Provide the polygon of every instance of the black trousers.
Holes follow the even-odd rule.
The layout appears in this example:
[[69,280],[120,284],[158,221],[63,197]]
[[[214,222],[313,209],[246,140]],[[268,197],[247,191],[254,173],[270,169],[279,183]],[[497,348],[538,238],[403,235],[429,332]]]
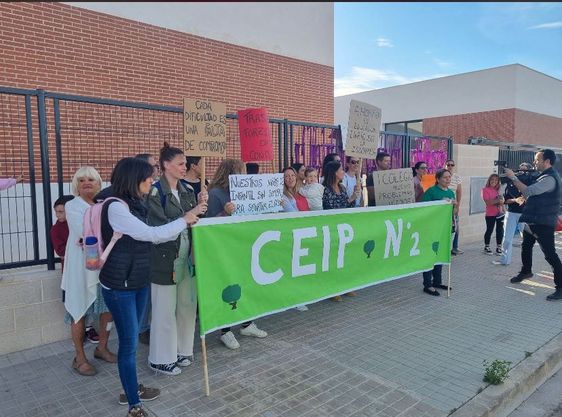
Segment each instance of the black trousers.
[[532,252],[535,242],[538,242],[541,249],[545,256],[545,260],[551,265],[554,275],[554,281],[556,289],[562,289],[562,264],[556,252],[554,241],[554,227],[550,227],[545,225],[529,225],[532,233],[529,233],[524,229],[522,248],[521,252],[522,266],[521,273],[532,273]]
[[498,247],[502,246],[501,245],[504,233],[504,229],[503,225],[504,217],[498,218],[495,216],[485,216],[486,226],[486,231],[484,237],[484,242],[486,246],[489,246],[491,238],[492,233],[494,229],[494,225],[496,228],[496,242]]

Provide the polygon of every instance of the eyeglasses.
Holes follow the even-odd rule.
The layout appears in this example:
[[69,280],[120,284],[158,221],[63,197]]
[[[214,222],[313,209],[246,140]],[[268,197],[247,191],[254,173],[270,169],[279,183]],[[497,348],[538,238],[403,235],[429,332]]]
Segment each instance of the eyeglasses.
[[359,161],[355,160],[350,160],[350,164],[355,164],[353,165],[359,164]]

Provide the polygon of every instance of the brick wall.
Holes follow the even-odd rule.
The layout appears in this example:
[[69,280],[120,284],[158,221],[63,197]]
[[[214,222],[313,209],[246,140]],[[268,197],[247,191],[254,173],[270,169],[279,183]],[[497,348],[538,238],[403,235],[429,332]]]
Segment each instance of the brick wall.
[[562,119],[560,118],[535,113],[518,109],[515,109],[515,129],[514,142],[519,143],[532,143],[542,145],[557,147],[562,147]]
[[427,118],[423,120],[423,133],[427,135],[446,136],[452,136],[456,144],[467,144],[467,139],[471,136],[484,136],[490,139],[512,142],[515,134],[515,109],[500,110],[439,117]]
[[469,136],[483,136],[493,140],[526,144],[550,145],[558,147],[562,146],[562,119],[532,112],[512,108],[508,109],[423,119],[423,133],[428,135],[453,136],[455,144],[466,144]]
[[[268,107],[270,117],[327,124],[333,124],[333,68],[322,65],[247,48],[57,3],[1,2],[0,7],[0,42],[2,49],[0,60],[0,86],[25,88],[167,105],[182,106],[184,97],[203,98],[226,103],[229,114],[248,107]],[[87,163],[107,171],[118,158],[140,152],[156,153],[164,140],[181,147],[181,118],[174,115],[154,116],[142,111],[101,110],[92,105],[69,104],[63,108],[61,103],[64,178],[68,179],[76,167]],[[22,163],[26,173],[26,142],[23,102],[4,95],[0,100],[0,120],[10,131],[0,131],[0,151],[6,158],[2,172],[5,176],[20,172]],[[228,131],[230,156],[236,157],[237,129],[235,123]],[[54,141],[53,118],[49,115],[49,140]],[[207,171],[210,176],[218,161],[211,161]],[[38,153],[38,134],[34,128],[35,153]],[[48,116],[52,106],[48,101]],[[51,167],[57,166],[51,157]]]

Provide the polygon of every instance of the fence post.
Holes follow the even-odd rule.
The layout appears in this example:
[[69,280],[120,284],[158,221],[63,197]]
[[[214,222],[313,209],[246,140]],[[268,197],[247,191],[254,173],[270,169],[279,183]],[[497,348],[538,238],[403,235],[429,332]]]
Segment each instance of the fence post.
[[51,195],[50,184],[49,154],[48,151],[48,138],[46,112],[46,108],[45,101],[46,99],[44,90],[38,90],[38,117],[41,161],[43,196],[45,223],[45,235],[47,255],[47,262],[48,270],[55,270],[55,264],[53,248],[50,236],[50,229],[52,225]]
[[32,229],[33,233],[32,237],[33,245],[34,260],[38,261],[40,256],[39,253],[38,224],[37,219],[37,205],[36,186],[35,167],[32,120],[31,96],[26,94],[25,99],[26,123],[28,149],[29,167],[29,175],[30,187],[31,203],[32,207],[31,211],[32,221]]
[[59,99],[55,98],[53,101],[54,114],[55,132],[56,161],[57,165],[57,172],[58,194],[60,198],[64,195],[63,184],[63,176],[62,153],[62,144],[61,131],[60,114]]
[[447,158],[450,159],[454,158],[453,157],[453,140],[452,136],[449,136],[448,139],[448,150],[447,154],[448,154]]
[[289,128],[288,119],[284,119],[283,123],[284,129],[283,127],[284,133],[283,132],[284,148],[284,167],[290,166],[289,165],[288,161],[289,147]]
[[278,156],[279,172],[281,172],[283,168],[282,155],[283,150],[282,139],[282,125],[281,123],[277,123],[278,133]]

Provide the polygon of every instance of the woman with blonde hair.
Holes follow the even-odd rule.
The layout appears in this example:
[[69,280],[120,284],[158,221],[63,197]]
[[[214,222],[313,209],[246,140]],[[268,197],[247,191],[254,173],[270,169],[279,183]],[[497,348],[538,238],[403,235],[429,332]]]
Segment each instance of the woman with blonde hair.
[[282,172],[284,175],[284,181],[282,203],[283,211],[287,212],[306,211],[310,210],[308,202],[306,198],[298,192],[301,187],[300,180],[297,173],[293,167],[286,167]]
[[112,318],[102,296],[98,278],[98,272],[87,270],[85,266],[85,255],[82,247],[83,237],[83,221],[86,210],[95,203],[94,196],[101,190],[102,180],[97,170],[90,166],[84,166],[77,170],[72,180],[72,194],[77,196],[65,205],[66,216],[69,229],[69,234],[65,254],[65,266],[62,277],[61,287],[64,292],[64,303],[66,311],[65,322],[70,324],[72,338],[75,350],[75,356],[72,363],[72,368],[79,374],[85,376],[94,376],[97,372],[96,368],[87,360],[83,345],[85,333],[85,317],[91,318],[99,316],[99,343],[94,352],[94,357],[110,363],[117,363],[117,356],[110,352],[107,345]]

